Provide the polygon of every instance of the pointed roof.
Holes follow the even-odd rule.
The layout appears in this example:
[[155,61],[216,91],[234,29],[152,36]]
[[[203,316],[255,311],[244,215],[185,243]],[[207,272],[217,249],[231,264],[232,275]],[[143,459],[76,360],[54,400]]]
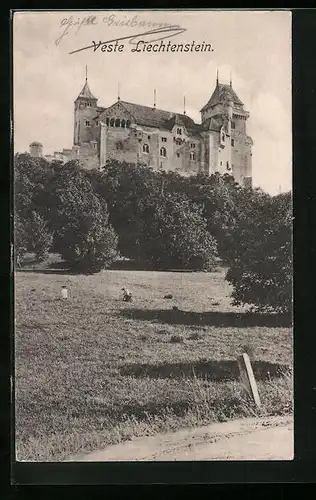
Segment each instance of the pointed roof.
[[[182,117],[184,117],[187,115],[180,115],[176,113],[166,122],[166,127],[171,129],[176,125],[186,127],[186,126]],[[188,125],[188,120],[187,123]],[[191,126],[191,123],[190,124]]]
[[86,80],[84,86],[79,95],[77,99],[80,98],[92,99],[96,100],[97,99],[92,93],[89,87],[87,79]]
[[232,100],[235,105],[243,106],[243,102],[239,98],[233,89],[231,85],[225,84],[217,83],[216,87],[211,97],[207,103],[202,109],[201,112],[208,107],[213,106],[219,103],[227,102],[228,100]]

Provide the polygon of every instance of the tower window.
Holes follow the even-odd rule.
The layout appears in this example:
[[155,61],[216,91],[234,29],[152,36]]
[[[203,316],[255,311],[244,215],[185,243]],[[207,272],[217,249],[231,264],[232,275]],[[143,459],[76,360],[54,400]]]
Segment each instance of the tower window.
[[222,166],[222,161],[220,161],[220,165]]
[[85,126],[90,127],[90,121],[86,120],[85,122]]
[[224,143],[225,139],[225,135],[226,134],[222,133],[222,140]]
[[177,153],[177,157],[179,158],[180,157],[180,153]]
[[166,149],[167,148],[161,147],[160,150],[160,156],[165,157],[167,156]]
[[235,129],[235,123],[236,122],[232,121],[231,126],[232,129]]
[[129,128],[130,126],[130,122],[128,119],[126,122],[126,128]]
[[87,106],[90,107],[92,106],[90,101],[89,103],[88,101]]
[[195,143],[191,143],[190,147],[191,145],[191,148],[195,148],[196,147]]
[[234,139],[231,139],[231,146],[234,147],[235,146],[235,142]]
[[177,141],[175,141],[177,145],[181,145],[182,143],[181,139],[179,138],[177,139],[175,140]]
[[120,120],[118,117],[115,121],[115,127],[120,127]]
[[123,118],[121,122],[121,127],[124,128],[125,128],[126,124],[125,120]]
[[161,137],[161,141],[163,142],[167,142],[167,138],[165,137]]
[[96,149],[97,148],[97,144],[95,143],[93,143],[93,148]]
[[177,128],[177,133],[178,135],[182,135],[182,129],[181,128]]
[[195,154],[196,153],[191,151],[190,154],[190,160],[195,161],[196,157]]
[[110,122],[109,118],[106,118],[106,124],[108,127]]
[[144,144],[143,147],[143,152],[148,154],[149,152],[149,148],[148,144]]
[[115,121],[113,117],[110,121],[110,126],[113,127],[114,125],[114,123]]
[[95,123],[96,125],[97,127],[99,125],[99,121],[97,119]]
[[151,138],[150,134],[149,136],[148,134],[148,140],[152,139]]

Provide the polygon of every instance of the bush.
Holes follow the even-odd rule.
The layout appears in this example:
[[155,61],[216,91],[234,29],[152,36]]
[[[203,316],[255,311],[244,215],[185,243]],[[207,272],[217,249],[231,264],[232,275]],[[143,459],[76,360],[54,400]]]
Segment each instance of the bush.
[[19,266],[23,261],[23,259],[27,251],[28,234],[27,233],[24,221],[20,219],[19,215],[16,214],[14,218],[14,260],[15,264]]
[[44,261],[47,257],[52,245],[53,236],[49,229],[47,224],[41,215],[36,212],[32,212],[29,221],[27,222],[28,242],[28,246],[29,250],[34,252],[36,257],[40,261]]
[[116,233],[108,222],[108,213],[106,203],[94,191],[86,171],[84,171],[76,161],[69,161],[58,173],[55,177],[48,202],[51,222],[54,232],[54,246],[71,268],[92,272],[96,272],[109,266],[117,257],[117,245],[118,241]]
[[253,308],[258,310],[285,313],[290,313],[292,309],[292,215],[291,194],[287,193],[273,197],[262,195],[253,206],[252,214],[245,218],[240,225],[235,235],[234,254],[226,278],[234,287],[233,296],[235,304],[251,304]]
[[148,260],[157,267],[167,268],[203,270],[212,270],[215,265],[217,252],[216,241],[207,230],[207,224],[202,215],[202,208],[188,200],[185,196],[177,194],[167,194],[159,202],[155,208],[152,218],[146,221],[147,226],[142,236],[141,245],[145,260]]

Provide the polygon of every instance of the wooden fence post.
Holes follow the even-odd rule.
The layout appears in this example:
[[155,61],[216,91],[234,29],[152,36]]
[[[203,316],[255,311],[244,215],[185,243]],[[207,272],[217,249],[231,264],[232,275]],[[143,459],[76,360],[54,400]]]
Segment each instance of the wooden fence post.
[[249,355],[245,353],[237,358],[240,374],[241,379],[244,386],[247,392],[254,401],[258,408],[262,407],[258,391],[257,384],[253,372],[250,360]]

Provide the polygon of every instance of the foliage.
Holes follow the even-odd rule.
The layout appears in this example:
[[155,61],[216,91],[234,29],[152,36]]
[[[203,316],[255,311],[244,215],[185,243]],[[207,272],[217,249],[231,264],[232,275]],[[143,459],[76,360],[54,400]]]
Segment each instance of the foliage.
[[292,311],[292,250],[291,246],[292,228],[292,221],[291,194],[287,193],[273,197],[261,194],[256,197],[251,205],[252,211],[245,214],[233,236],[235,241],[233,257],[226,278],[234,287],[233,296],[236,304],[246,303],[252,305],[255,309],[288,313]]
[[26,230],[25,225],[17,213],[14,218],[14,256],[16,264],[21,264],[25,255],[27,251],[28,235]]
[[69,264],[73,268],[91,271],[98,271],[110,265],[117,256],[117,236],[108,221],[107,203],[96,194],[86,173],[75,160],[66,163],[56,176],[51,186],[47,202],[51,224],[54,231],[55,248]]
[[207,230],[207,224],[205,220],[202,216],[202,209],[197,205],[190,202],[185,196],[177,194],[165,194],[165,196],[160,198],[152,211],[151,217],[147,217],[144,222],[143,231],[140,235],[139,242],[139,247],[143,260],[149,262],[158,268],[193,269],[200,269],[211,270],[215,264],[216,250],[216,242]]
[[41,215],[35,211],[31,213],[26,225],[28,237],[28,248],[30,251],[34,251],[36,258],[40,261],[44,261],[47,257],[52,245],[53,240],[53,236],[51,232],[48,227],[47,223]]
[[15,217],[14,229],[15,251],[17,257],[20,263],[27,250],[34,251],[38,260],[45,260],[51,247],[53,237],[51,232],[45,219],[46,201],[43,197],[43,193],[48,185],[52,177],[52,172],[47,161],[42,158],[35,158],[27,154],[16,154],[14,160],[14,201]]
[[103,176],[103,184],[100,176],[94,175],[94,184],[98,186],[99,193],[107,199],[110,215],[110,219],[119,237],[120,252],[125,256],[142,262],[146,262],[156,267],[177,268],[209,269],[213,266],[216,253],[216,243],[207,230],[207,223],[203,217],[203,209],[196,203],[192,202],[186,194],[184,177],[179,179],[177,174],[159,173],[143,166],[136,166],[124,163],[111,162]]

